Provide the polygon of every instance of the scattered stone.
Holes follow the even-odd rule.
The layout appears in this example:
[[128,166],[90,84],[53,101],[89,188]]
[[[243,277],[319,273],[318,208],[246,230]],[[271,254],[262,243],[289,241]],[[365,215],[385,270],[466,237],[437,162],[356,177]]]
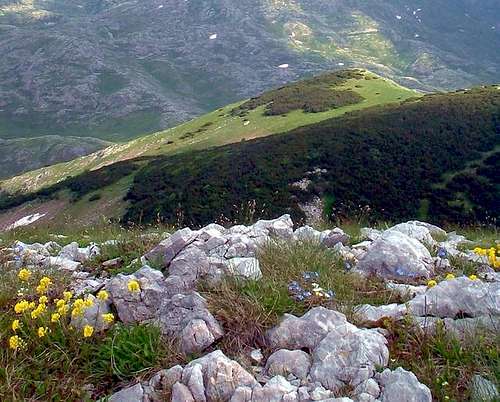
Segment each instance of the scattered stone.
[[491,402],[497,401],[500,399],[500,395],[495,384],[481,376],[477,375],[473,375],[471,383],[471,401]]
[[321,307],[315,307],[307,312],[301,317],[297,317],[289,314],[285,314],[280,324],[267,332],[266,337],[270,345],[274,349],[286,349],[293,350],[306,348],[310,350],[314,349],[321,340],[332,330],[340,326],[352,327],[357,328],[346,321],[346,317],[341,313]]
[[414,374],[399,367],[393,371],[387,369],[375,376],[380,385],[381,389],[380,402],[432,402],[432,398],[431,393],[428,387],[420,383]]
[[270,376],[280,375],[286,378],[289,374],[293,374],[297,379],[305,380],[309,373],[311,366],[311,358],[307,353],[300,350],[291,350],[281,349],[272,354],[268,359],[265,366],[266,373]]
[[347,385],[355,387],[372,377],[375,373],[376,367],[384,367],[388,365],[389,355],[386,338],[374,329],[360,329],[348,323],[332,329],[313,351],[313,362],[310,373],[311,379],[319,382],[326,388],[335,392]]
[[418,241],[396,230],[390,230],[385,232],[376,240],[370,246],[366,254],[357,264],[357,269],[366,274],[374,274],[382,278],[393,280],[400,282],[410,282],[422,279],[429,279],[433,273],[433,260],[427,248]]
[[255,349],[250,352],[250,357],[254,363],[259,364],[264,360],[264,355],[263,355],[261,350],[259,349]]
[[145,395],[143,386],[139,383],[129,387],[125,388],[117,392],[109,397],[108,400],[110,402],[142,402]]

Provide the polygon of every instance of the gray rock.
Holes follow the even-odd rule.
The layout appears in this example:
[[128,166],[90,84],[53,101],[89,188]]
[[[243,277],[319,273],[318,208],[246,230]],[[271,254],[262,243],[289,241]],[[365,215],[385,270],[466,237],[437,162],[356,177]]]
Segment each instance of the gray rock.
[[159,266],[165,268],[167,268],[171,261],[185,248],[196,239],[199,233],[188,228],[185,228],[177,231],[169,237],[158,244],[158,245],[145,255],[147,261],[155,266]]
[[238,387],[248,387],[253,389],[257,384],[255,378],[245,370],[235,361],[228,359],[219,349],[199,359],[194,360],[187,365],[185,369],[192,367],[197,364],[201,365],[205,387],[205,395],[208,402],[226,401],[230,399],[233,394]]
[[156,390],[171,390],[171,389],[175,383],[181,381],[183,370],[182,366],[177,365],[165,370],[161,370],[152,377],[149,382],[149,386]]
[[264,233],[282,239],[293,239],[293,223],[289,215],[285,215],[273,220],[260,220],[251,226],[251,231],[255,233]]
[[[127,323],[143,322],[152,319],[157,315],[158,309],[167,295],[167,290],[163,274],[159,271],[145,266],[132,275],[127,275],[119,274],[110,280],[106,287],[110,294],[112,301],[116,308],[120,320]],[[140,287],[140,292],[130,292],[128,289],[128,284],[131,280],[139,281]]]
[[387,318],[398,320],[404,316],[407,311],[406,306],[401,304],[394,304],[378,306],[374,306],[366,304],[365,305],[357,306],[355,310],[355,313],[357,317],[363,324],[372,326],[373,325],[377,325],[382,319]]
[[125,388],[117,392],[109,397],[108,400],[110,402],[145,402],[149,399],[145,394],[143,387],[139,382],[133,386]]
[[195,352],[199,352],[203,350],[223,335],[223,331],[220,325],[208,310],[205,299],[195,292],[191,292],[187,294],[179,294],[174,296],[170,299],[165,299],[159,308],[156,321],[164,334],[172,336],[180,336],[182,351],[187,354]]
[[208,273],[210,266],[208,258],[205,252],[192,245],[182,250],[171,262],[168,269],[170,275],[181,277],[186,284],[191,284],[190,288],[194,289],[199,278],[203,277]]
[[205,388],[203,380],[203,376],[202,367],[200,364],[195,364],[190,367],[185,369],[182,375],[182,382],[187,385],[193,397],[196,402],[206,402],[205,392]]
[[311,390],[310,393],[311,400],[316,401],[322,401],[331,397],[333,393],[322,386],[318,386]]
[[300,227],[294,231],[294,238],[299,241],[313,241],[320,242],[321,240],[321,232],[307,225],[305,226]]
[[318,381],[326,388],[335,392],[346,385],[355,387],[369,379],[374,375],[376,367],[383,367],[388,364],[389,354],[385,337],[375,330],[369,329],[360,329],[349,324],[338,327],[329,332],[327,336],[318,344],[313,353],[313,362],[310,374],[312,381]]
[[500,400],[500,395],[495,384],[479,375],[473,375],[471,383],[471,401],[476,402],[492,402]]
[[346,234],[342,229],[338,228],[334,228],[333,230],[329,230],[322,232],[320,238],[321,244],[328,248],[332,248],[336,245],[340,243],[340,244],[347,245],[350,239],[349,235]]
[[73,272],[81,269],[81,263],[65,257],[61,256],[55,257],[48,257],[46,260],[46,265],[51,268]]
[[255,388],[253,392],[251,402],[298,402],[298,394],[297,392],[298,388],[294,386],[283,377],[278,375],[272,378],[262,387]]
[[262,277],[262,273],[260,269],[259,261],[253,257],[248,258],[233,258],[228,261],[228,273],[236,277],[247,279],[257,280]]
[[250,357],[254,363],[259,364],[264,360],[264,357],[261,350],[259,349],[255,349],[251,351],[249,355]]
[[418,381],[417,377],[414,374],[399,367],[393,371],[387,369],[375,376],[381,387],[381,394],[379,398],[381,402],[432,402],[432,398],[431,393],[428,387]]
[[421,279],[429,279],[433,273],[433,260],[427,248],[418,241],[396,230],[390,230],[383,233],[381,237],[374,241],[369,247],[367,252],[357,265],[358,270],[367,274],[374,274],[385,279],[395,280],[399,282],[409,282]]
[[297,378],[303,380],[307,378],[311,365],[311,358],[307,353],[300,350],[291,350],[281,349],[272,354],[268,359],[265,366],[265,372],[270,376],[280,375],[286,378],[289,374],[293,374]]
[[171,402],[195,402],[194,398],[189,389],[187,386],[181,383],[177,382],[172,388],[171,398]]
[[[370,378],[357,386],[354,390],[352,394],[356,395],[357,399],[370,399],[366,395],[367,395],[374,399],[379,397],[380,393],[380,388],[378,383],[372,378]],[[361,398],[359,397],[364,394],[365,397]]]
[[[426,224],[422,222],[416,221],[410,221],[405,223],[401,223],[394,226],[385,231],[384,233],[388,231],[397,231],[406,235],[422,243],[432,245],[436,243],[433,238],[429,229],[426,225],[429,225],[429,227],[433,227],[433,225]],[[446,232],[441,229],[435,226],[433,232],[445,236]]]
[[413,315],[420,316],[426,315],[445,318],[445,317],[454,318],[458,315],[465,315],[469,317],[490,316],[496,316],[500,315],[500,282],[489,283],[478,280],[473,281],[466,277],[461,277],[443,281],[436,286],[427,290],[424,294],[416,296],[415,298],[408,302],[408,308]]
[[307,348],[311,350],[326,336],[328,332],[340,326],[357,328],[346,321],[346,317],[341,313],[321,307],[315,307],[306,313],[301,317],[297,317],[289,314],[285,314],[281,322],[275,327],[268,331],[266,337],[270,346],[274,349],[288,349],[292,350],[297,349]]

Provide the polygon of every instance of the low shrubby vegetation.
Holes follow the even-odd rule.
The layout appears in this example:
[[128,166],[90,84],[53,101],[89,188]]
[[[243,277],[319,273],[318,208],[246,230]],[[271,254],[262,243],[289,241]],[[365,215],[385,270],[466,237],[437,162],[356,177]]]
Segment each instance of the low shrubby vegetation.
[[363,75],[359,72],[352,70],[348,70],[325,74],[320,76],[287,85],[277,89],[269,91],[257,97],[251,99],[236,108],[232,110],[232,114],[243,117],[247,115],[249,111],[261,106],[265,106],[265,114],[270,116],[275,115],[283,115],[295,110],[302,110],[307,113],[316,113],[361,102],[363,98],[355,92],[347,89],[341,90],[333,88],[345,83],[350,79],[362,79]]
[[[299,205],[318,195],[329,207],[329,218],[335,220],[350,216],[364,206],[369,206],[372,220],[402,220],[415,217],[440,223],[470,224],[475,223],[493,224],[498,221],[498,175],[492,175],[498,160],[497,153],[491,152],[498,144],[498,124],[500,105],[500,93],[495,86],[450,94],[429,95],[420,100],[405,102],[397,106],[378,107],[294,130],[285,134],[197,152],[154,160],[138,172],[127,197],[129,205],[124,221],[151,222],[160,217],[167,222],[177,222],[181,216],[183,224],[197,226],[218,220],[222,215],[233,222],[238,212],[236,206],[255,200],[259,217],[265,218],[289,212],[297,222],[305,217]],[[475,179],[463,181],[463,176],[458,175],[441,189],[435,189],[450,172],[460,172],[470,163],[490,154],[474,171]],[[291,185],[303,179],[311,180],[306,191]],[[457,190],[464,201],[460,203],[452,201]]]

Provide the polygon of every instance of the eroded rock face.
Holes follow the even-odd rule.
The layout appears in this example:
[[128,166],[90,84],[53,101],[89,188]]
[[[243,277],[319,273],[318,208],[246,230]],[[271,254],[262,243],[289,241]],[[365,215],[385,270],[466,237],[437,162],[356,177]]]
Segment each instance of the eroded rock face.
[[180,334],[181,346],[182,351],[187,354],[204,350],[223,335],[223,331],[220,325],[208,310],[205,299],[194,291],[187,294],[178,294],[169,299],[165,299],[158,310],[156,321],[164,334],[175,336]]
[[368,274],[373,274],[386,279],[394,280],[400,282],[412,282],[421,279],[427,279],[431,277],[433,273],[433,260],[429,252],[425,246],[418,241],[396,230],[390,230],[385,232],[369,246],[366,254],[362,257],[357,265],[357,269],[362,272]]
[[206,402],[228,401],[232,396],[235,390],[239,387],[245,387],[254,388],[257,384],[255,378],[240,366],[237,362],[226,357],[222,352],[218,350],[191,362],[183,370],[191,371],[195,366],[200,365],[199,369],[203,374],[203,382],[205,389]]
[[313,351],[313,362],[310,373],[312,380],[320,382],[325,388],[336,391],[346,385],[355,387],[372,377],[375,373],[376,367],[384,367],[388,364],[389,354],[385,337],[375,330],[361,329],[351,325],[344,325],[336,328],[329,332]]
[[110,305],[111,307],[111,302],[108,300],[102,300],[98,299],[92,295],[88,295],[86,299],[92,300],[93,303],[91,307],[85,308],[81,316],[72,317],[71,321],[71,325],[78,329],[81,329],[87,325],[93,326],[96,331],[102,331],[110,328],[112,324],[105,322],[102,316],[103,314],[107,314],[111,312]]
[[[120,320],[125,323],[132,323],[148,321],[156,317],[157,313],[159,307],[167,296],[167,290],[164,275],[159,271],[146,266],[142,268],[132,275],[127,275],[119,274],[110,280],[107,285],[107,289],[111,295],[111,299],[117,311]],[[128,290],[128,283],[135,279],[140,286],[140,292],[132,292]]]
[[420,316],[426,315],[445,318],[445,317],[454,318],[458,316],[472,317],[487,316],[500,316],[500,282],[494,282],[490,283],[478,280],[473,281],[466,277],[462,277],[454,279],[442,281],[436,286],[428,290],[423,294],[417,296],[408,303],[408,308],[413,315]]
[[274,349],[288,349],[292,350],[306,348],[311,350],[315,348],[320,341],[331,331],[340,326],[357,328],[355,326],[347,322],[346,317],[341,313],[327,309],[323,307],[315,307],[301,317],[297,317],[286,313],[279,325],[268,331],[266,337],[270,345]]
[[311,365],[311,357],[305,352],[301,350],[291,350],[281,349],[272,354],[268,359],[266,363],[265,370],[268,376],[272,377],[273,376],[280,375],[286,378],[290,374],[302,380],[306,379],[309,373]]
[[387,369],[375,376],[380,385],[381,389],[380,401],[385,402],[432,402],[432,398],[431,393],[428,387],[418,381],[418,380],[414,374],[399,367],[393,371]]

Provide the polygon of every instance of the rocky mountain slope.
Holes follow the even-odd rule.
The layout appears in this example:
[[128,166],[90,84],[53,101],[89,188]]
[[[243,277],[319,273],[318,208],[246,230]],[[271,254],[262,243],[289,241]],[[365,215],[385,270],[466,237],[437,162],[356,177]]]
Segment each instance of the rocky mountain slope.
[[[494,270],[500,267],[499,239],[483,237],[473,241],[425,222],[411,221],[380,230],[364,227],[353,238],[339,228],[319,231],[307,226],[295,227],[288,214],[277,219],[226,227],[213,223],[198,230],[184,228],[169,234],[155,228],[148,233],[115,232],[94,228],[102,240],[97,245],[86,230],[86,244],[71,242],[67,236],[32,232],[42,243],[27,243],[5,239],[0,254],[3,280],[0,286],[0,321],[2,370],[0,374],[0,392],[16,399],[36,399],[95,400],[109,395],[109,401],[152,402],[164,401],[327,402],[397,401],[420,402],[455,400],[498,400],[498,338],[500,319],[500,275]],[[50,359],[39,358],[50,352]]]
[[364,67],[412,86],[425,89],[449,89],[500,80],[500,29],[497,16],[500,11],[497,0],[419,0],[411,3],[401,0],[348,1],[310,0],[201,0],[150,0],[136,1],[102,0],[71,1],[59,0],[0,0],[0,133],[1,138],[37,137],[48,134],[92,136],[109,140],[121,140],[174,125],[236,100],[253,96],[262,91],[299,78],[341,66]]
[[2,157],[0,160],[0,180],[21,174],[25,172],[37,169],[43,166],[53,165],[58,163],[72,160],[83,155],[87,155],[93,153],[110,145],[108,142],[102,140],[89,137],[78,137],[44,136],[25,139],[12,139],[6,140],[0,139],[0,154]]

